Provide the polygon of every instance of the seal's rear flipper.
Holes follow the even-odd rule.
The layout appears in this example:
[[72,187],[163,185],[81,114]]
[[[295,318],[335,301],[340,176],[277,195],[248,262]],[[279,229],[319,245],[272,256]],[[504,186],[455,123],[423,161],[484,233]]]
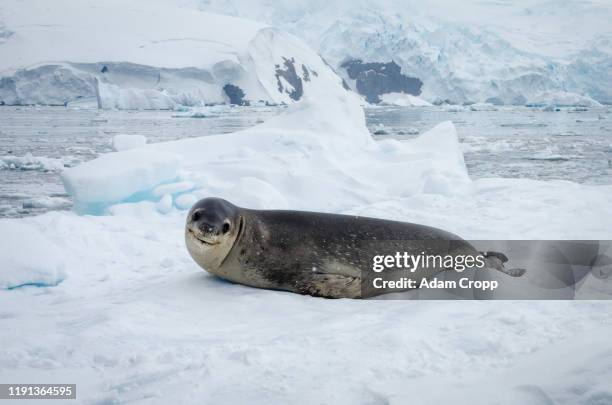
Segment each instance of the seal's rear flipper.
[[487,251],[485,252],[481,252],[487,259],[495,257],[501,261],[501,263],[505,263],[508,261],[508,257],[504,254],[500,252],[491,251]]
[[509,269],[505,268],[503,263],[505,263],[508,261],[508,257],[504,254],[500,252],[489,251],[487,252],[481,252],[487,260],[488,266],[512,277],[519,277],[526,273],[526,269],[518,268],[513,268]]
[[335,298],[339,297],[350,298],[361,298],[361,279],[357,277],[340,274],[316,272],[311,275],[307,283],[301,284],[295,284],[300,294],[330,298]]
[[526,270],[527,269],[519,268],[513,268],[509,269],[503,268],[498,270],[512,277],[520,277],[525,274]]

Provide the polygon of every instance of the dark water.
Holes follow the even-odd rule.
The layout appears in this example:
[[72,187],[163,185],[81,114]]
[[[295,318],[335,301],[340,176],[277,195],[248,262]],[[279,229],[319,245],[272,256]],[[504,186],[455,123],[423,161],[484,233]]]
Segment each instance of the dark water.
[[[11,217],[37,214],[52,209],[69,209],[72,204],[61,183],[60,174],[63,169],[94,158],[100,154],[113,151],[109,140],[118,133],[146,135],[149,143],[231,132],[251,126],[281,112],[283,108],[265,107],[247,107],[233,108],[221,106],[185,112],[157,111],[102,111],[87,109],[69,109],[58,107],[0,107],[0,217]],[[400,139],[412,138],[443,121],[450,120],[456,125],[470,175],[474,178],[483,177],[520,177],[538,179],[561,179],[590,184],[612,184],[612,114],[605,108],[578,111],[567,108],[557,112],[547,112],[526,108],[502,109],[495,111],[450,111],[440,108],[375,107],[366,109],[367,123],[375,138],[393,137]]]
[[494,111],[446,111],[441,108],[428,108],[382,107],[367,110],[367,121],[372,133],[386,132],[379,137],[411,138],[443,121],[450,120],[456,125],[468,170],[472,178],[495,177],[527,178],[543,180],[559,179],[588,184],[612,184],[612,115],[609,108],[587,109],[566,108],[551,112],[526,107],[504,108]]
[[249,127],[281,112],[282,108],[262,107],[245,107],[235,108],[220,106],[192,111],[179,112],[173,111],[100,111],[93,109],[68,109],[61,107],[0,107],[0,217],[33,215],[52,209],[68,209],[73,205],[63,188],[60,176],[61,170],[94,158],[100,154],[113,151],[111,144],[112,136],[119,134],[145,135],[148,143],[154,143],[179,139],[232,132]]

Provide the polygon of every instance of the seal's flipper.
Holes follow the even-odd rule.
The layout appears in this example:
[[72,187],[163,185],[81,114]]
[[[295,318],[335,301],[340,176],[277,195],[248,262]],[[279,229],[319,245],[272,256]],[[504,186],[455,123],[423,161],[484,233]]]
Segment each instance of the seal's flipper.
[[504,254],[500,252],[488,251],[490,252],[481,252],[484,256],[489,267],[508,275],[512,277],[521,277],[526,271],[526,269],[518,268],[505,268],[504,263],[508,262],[508,257]]
[[526,269],[520,268],[513,268],[509,269],[503,268],[498,270],[512,277],[520,277],[526,273]]
[[349,276],[340,274],[326,273],[313,273],[310,281],[302,286],[296,286],[301,294],[331,298],[343,297],[348,298],[361,298],[361,279],[358,277]]
[[505,263],[508,261],[508,257],[504,254],[500,252],[492,251],[487,251],[485,252],[481,252],[485,257],[486,258],[490,258],[494,257],[499,259],[502,262],[500,263]]

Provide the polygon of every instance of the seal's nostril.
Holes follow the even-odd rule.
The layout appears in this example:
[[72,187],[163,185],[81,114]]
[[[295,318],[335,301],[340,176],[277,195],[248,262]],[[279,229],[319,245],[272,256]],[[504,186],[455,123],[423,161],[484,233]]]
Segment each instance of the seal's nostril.
[[230,224],[228,223],[224,223],[222,229],[222,231],[225,235],[225,233],[229,232],[230,228]]
[[199,227],[202,232],[207,233],[209,234],[214,232],[215,228],[214,226],[207,223],[203,223],[199,224]]
[[201,217],[201,211],[196,211],[192,214],[192,218],[191,218],[193,222],[197,222]]

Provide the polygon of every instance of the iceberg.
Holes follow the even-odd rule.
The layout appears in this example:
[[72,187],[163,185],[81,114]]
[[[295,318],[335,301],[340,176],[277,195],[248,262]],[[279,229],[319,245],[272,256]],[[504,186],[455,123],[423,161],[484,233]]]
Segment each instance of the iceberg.
[[120,152],[111,152],[73,168],[66,169],[61,175],[67,192],[72,196],[75,203],[75,207],[78,212],[100,213],[105,208],[112,203],[118,203],[131,197],[133,201],[139,199],[138,193],[145,195],[158,185],[175,180],[178,176],[180,157],[172,153],[147,150],[143,147]]
[[146,144],[147,140],[146,136],[140,135],[117,134],[113,137],[111,141],[112,146],[115,151],[122,151],[137,148],[142,146]]
[[566,106],[589,107],[602,107],[602,104],[595,100],[589,97],[570,92],[560,91],[551,91],[547,92],[542,92],[535,95],[526,103],[530,105],[559,107]]
[[[435,177],[437,183],[444,182],[459,187],[470,182],[454,126],[448,121],[408,142],[389,140],[374,142],[365,126],[365,119],[358,97],[339,88],[335,93],[326,90],[327,101],[324,107],[308,98],[292,106],[283,114],[254,127],[235,133],[152,144],[123,152],[108,153],[94,160],[64,171],[63,177],[67,190],[73,198],[79,212],[102,213],[101,208],[119,202],[162,199],[164,203],[161,211],[167,213],[172,202],[168,197],[189,193],[199,196],[212,195],[223,196],[239,204],[267,207],[287,207],[328,210],[351,201],[374,201],[379,198],[420,193]],[[394,180],[386,175],[391,172],[403,173],[403,177]],[[185,209],[185,200],[181,198],[180,208]],[[379,181],[386,176],[388,181]]]
[[404,93],[386,93],[381,96],[381,104],[390,105],[400,106],[405,107],[429,107],[433,105],[425,100],[419,97]]

